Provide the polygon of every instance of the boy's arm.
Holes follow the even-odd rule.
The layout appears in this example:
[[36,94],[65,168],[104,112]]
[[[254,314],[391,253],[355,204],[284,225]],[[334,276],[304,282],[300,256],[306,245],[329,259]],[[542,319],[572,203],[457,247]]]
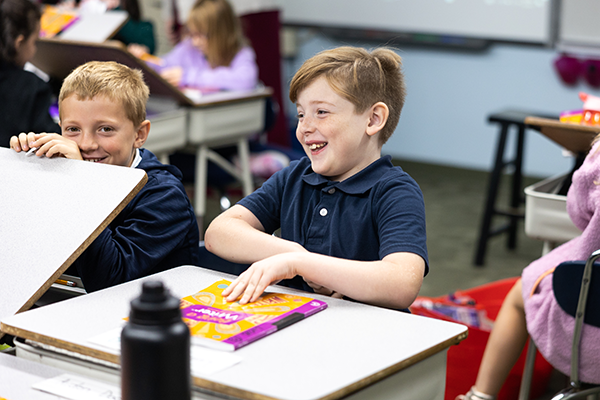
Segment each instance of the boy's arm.
[[262,224],[251,211],[240,205],[235,205],[214,219],[209,226],[205,233],[205,246],[210,252],[230,261],[238,263],[252,263],[277,254],[291,252],[307,252],[300,244],[265,233]]
[[423,279],[425,267],[425,261],[417,254],[403,252],[393,253],[377,261],[356,261],[305,252],[303,253],[282,253],[254,263],[250,268],[239,276],[223,293],[229,302],[241,297],[240,304],[256,301],[269,285],[282,279],[288,279],[299,274],[305,279],[361,302],[397,309],[407,308],[415,299],[420,289]]

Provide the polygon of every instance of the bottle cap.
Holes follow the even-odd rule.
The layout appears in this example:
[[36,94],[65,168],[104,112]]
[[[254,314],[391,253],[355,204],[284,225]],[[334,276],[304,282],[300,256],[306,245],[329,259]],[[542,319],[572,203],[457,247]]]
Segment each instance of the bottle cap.
[[132,300],[129,320],[134,323],[146,325],[154,325],[167,324],[181,320],[180,302],[179,299],[171,295],[168,289],[165,288],[162,282],[158,281],[145,281],[142,285],[142,292],[140,296]]

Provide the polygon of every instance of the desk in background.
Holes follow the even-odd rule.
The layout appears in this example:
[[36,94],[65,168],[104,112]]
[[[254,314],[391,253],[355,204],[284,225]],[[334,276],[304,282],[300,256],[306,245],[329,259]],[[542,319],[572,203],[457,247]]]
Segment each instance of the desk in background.
[[[462,325],[319,295],[314,296],[329,303],[327,309],[285,329],[235,351],[243,359],[240,363],[209,376],[193,376],[193,383],[197,389],[239,398],[256,400],[283,399],[443,399],[446,373],[446,355],[448,347],[466,338],[467,328]],[[140,293],[142,280],[161,279],[175,296],[182,297],[194,293],[220,279],[234,279],[232,276],[197,267],[183,266],[148,277],[2,319],[1,326],[2,331],[24,339],[55,347],[58,351],[46,350],[34,351],[23,346],[17,348],[17,355],[59,365],[66,370],[70,368],[82,371],[85,364],[103,379],[118,383],[118,370],[102,364],[117,365],[120,359],[116,352],[87,341],[92,337],[120,326],[129,311],[129,301]],[[300,293],[293,290],[277,286],[269,288],[279,292]],[[68,351],[69,355],[58,353]]]

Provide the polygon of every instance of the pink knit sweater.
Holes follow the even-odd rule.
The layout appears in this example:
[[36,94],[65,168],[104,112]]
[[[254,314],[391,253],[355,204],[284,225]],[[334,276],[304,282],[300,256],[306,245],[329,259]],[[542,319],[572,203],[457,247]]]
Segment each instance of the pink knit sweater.
[[[562,262],[574,260],[586,260],[592,252],[600,248],[600,150],[600,141],[593,146],[582,166],[574,173],[572,184],[567,195],[567,210],[571,219],[578,228],[582,230],[582,234],[557,248],[530,264],[522,273],[522,285],[528,331],[542,354],[554,367],[566,375],[570,375],[571,346],[574,326],[574,318],[564,312],[557,303],[553,294],[551,273],[543,278],[534,290],[535,281],[545,272],[555,267]],[[600,328],[584,325],[580,350],[580,379],[585,382],[600,384]]]

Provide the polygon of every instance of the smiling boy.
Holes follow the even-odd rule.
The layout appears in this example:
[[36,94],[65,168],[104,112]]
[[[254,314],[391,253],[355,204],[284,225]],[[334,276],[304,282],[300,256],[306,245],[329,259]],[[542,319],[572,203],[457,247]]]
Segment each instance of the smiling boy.
[[199,231],[194,212],[181,182],[181,172],[175,167],[161,164],[151,152],[142,148],[150,132],[150,122],[146,118],[146,104],[149,94],[141,72],[114,62],[89,62],[77,68],[64,80],[59,97],[59,110],[62,135],[43,133],[22,133],[11,138],[11,146],[16,152],[37,148],[36,156],[63,157],[97,163],[144,169],[148,177],[147,183],[133,199],[72,265],[70,272],[76,269],[88,292],[100,289],[182,265],[199,265]]
[[[289,286],[337,297],[346,297],[363,302],[396,309],[405,309],[415,300],[428,269],[423,196],[416,182],[399,167],[394,167],[389,156],[381,157],[381,149],[396,127],[404,101],[405,90],[400,57],[389,49],[379,49],[369,52],[360,48],[343,47],[322,52],[306,61],[293,78],[290,89],[290,100],[296,104],[298,115],[297,138],[308,156],[272,176],[263,186],[215,219],[204,236],[207,249],[223,258],[240,263],[253,263],[223,293],[229,302],[239,298],[240,303],[255,301],[270,284],[283,280]],[[281,227],[281,238],[271,235]]]

